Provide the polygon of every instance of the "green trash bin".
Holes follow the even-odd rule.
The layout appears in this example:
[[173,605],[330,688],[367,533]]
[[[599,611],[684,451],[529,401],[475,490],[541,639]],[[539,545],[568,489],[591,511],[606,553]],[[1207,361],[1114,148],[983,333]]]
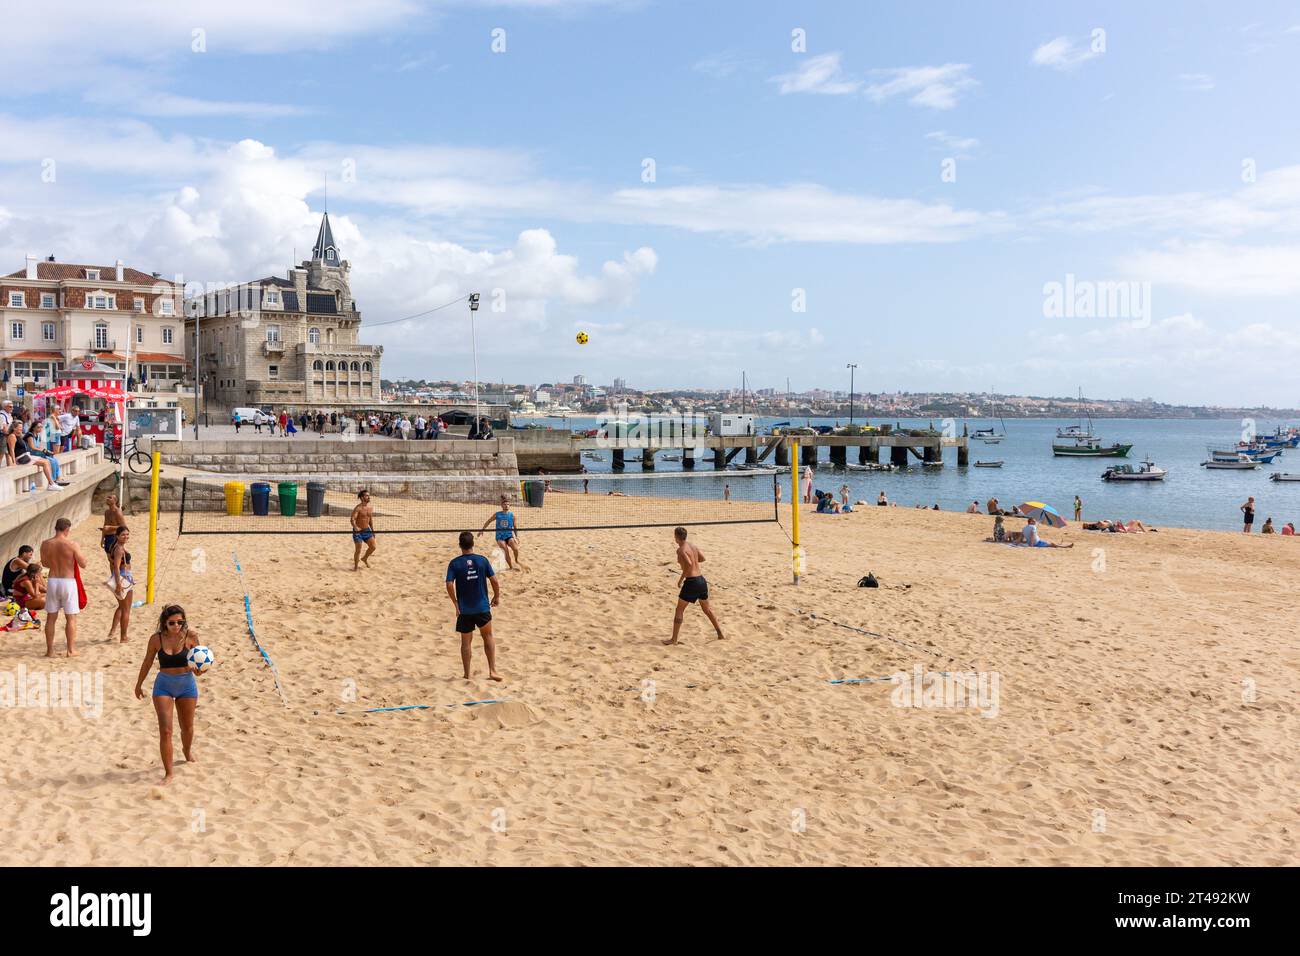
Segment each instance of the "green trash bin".
[[278,497],[281,516],[292,517],[296,515],[296,507],[298,486],[296,482],[279,482],[278,487]]

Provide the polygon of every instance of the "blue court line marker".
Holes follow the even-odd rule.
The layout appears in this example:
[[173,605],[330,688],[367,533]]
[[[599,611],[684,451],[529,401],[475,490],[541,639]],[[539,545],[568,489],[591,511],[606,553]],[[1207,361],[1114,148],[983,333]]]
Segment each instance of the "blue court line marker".
[[[435,709],[439,705],[421,704],[388,707],[372,708],[356,711],[335,710],[335,714],[397,712],[401,711]],[[450,704],[441,705],[446,708],[469,707],[483,704],[500,703],[508,701],[510,699],[483,699]]]
[[271,670],[275,686],[286,708],[288,703],[281,684],[276,666],[256,635],[251,612],[251,602],[242,574],[242,570],[236,553],[232,550],[232,558],[240,580],[240,586],[243,591],[245,612],[248,632],[251,639],[258,650],[264,662]]

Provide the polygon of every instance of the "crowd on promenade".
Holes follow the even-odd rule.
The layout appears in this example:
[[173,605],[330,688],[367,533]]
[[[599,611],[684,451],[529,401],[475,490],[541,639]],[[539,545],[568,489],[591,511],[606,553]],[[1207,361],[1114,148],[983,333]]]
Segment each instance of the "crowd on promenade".
[[[434,440],[454,437],[447,422],[442,417],[418,415],[410,416],[404,413],[362,413],[349,414],[319,410],[291,413],[286,409],[276,414],[260,411],[250,416],[234,411],[231,421],[238,435],[242,428],[250,427],[260,435],[265,428],[269,434],[292,437],[299,433],[316,433],[320,438],[328,434],[387,437],[401,440]],[[489,420],[480,417],[476,423],[471,420],[466,438],[472,440],[495,438]]]

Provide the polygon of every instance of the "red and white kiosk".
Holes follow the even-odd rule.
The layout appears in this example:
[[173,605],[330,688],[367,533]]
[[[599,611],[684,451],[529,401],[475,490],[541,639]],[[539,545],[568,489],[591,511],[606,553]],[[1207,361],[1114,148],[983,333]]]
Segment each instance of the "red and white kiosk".
[[[121,447],[126,404],[131,397],[124,389],[126,373],[104,366],[89,357],[78,366],[58,371],[55,376],[56,383],[52,388],[32,395],[38,414],[46,411],[55,414],[75,405],[81,409],[81,430],[83,435],[92,435],[97,443],[103,444],[106,431],[111,428],[117,446]],[[98,420],[101,408],[104,412],[103,421]],[[43,410],[40,403],[48,403]],[[92,398],[96,403],[86,402]]]

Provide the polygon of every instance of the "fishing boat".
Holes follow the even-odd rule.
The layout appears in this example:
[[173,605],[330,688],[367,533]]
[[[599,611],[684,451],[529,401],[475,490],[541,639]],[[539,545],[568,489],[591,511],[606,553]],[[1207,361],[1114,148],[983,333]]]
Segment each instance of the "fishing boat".
[[666,454],[662,456],[662,460],[667,461],[681,461],[683,456],[676,454]]
[[1004,460],[988,461],[981,461],[977,460],[974,464],[974,467],[987,468],[1000,468],[1004,465]]
[[583,458],[593,461],[604,461],[603,456],[594,452],[583,452]]
[[1095,437],[1088,440],[1078,439],[1072,444],[1061,444],[1053,443],[1053,453],[1055,457],[1126,457],[1133,444],[1116,444],[1104,446]]
[[1083,423],[1084,410],[1081,389],[1079,403],[1081,417],[1079,424],[1057,429],[1057,438],[1062,441],[1052,443],[1054,457],[1126,457],[1133,445],[1117,443],[1110,445],[1103,445],[1093,431],[1093,424],[1089,414],[1086,429]]
[[1101,475],[1102,479],[1108,481],[1161,481],[1167,476],[1168,471],[1155,465],[1148,457],[1136,465],[1125,464],[1108,467]]
[[1280,473],[1274,473],[1269,476],[1271,481],[1289,481],[1300,482],[1300,474]]
[[847,470],[854,471],[870,472],[885,471],[891,471],[895,468],[892,463],[848,463],[846,466]]
[[1201,463],[1206,469],[1227,470],[1256,470],[1260,464],[1255,460],[1246,456],[1242,456],[1236,460],[1224,460],[1212,459]]
[[934,461],[923,461],[922,464],[925,467],[939,468],[944,467],[944,462],[941,460]]
[[1266,450],[1262,449],[1232,451],[1226,450],[1211,450],[1211,458],[1215,460],[1224,460],[1231,461],[1243,457],[1251,459],[1264,464],[1271,464],[1276,457],[1283,452],[1279,449]]

